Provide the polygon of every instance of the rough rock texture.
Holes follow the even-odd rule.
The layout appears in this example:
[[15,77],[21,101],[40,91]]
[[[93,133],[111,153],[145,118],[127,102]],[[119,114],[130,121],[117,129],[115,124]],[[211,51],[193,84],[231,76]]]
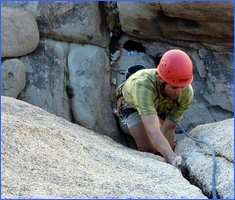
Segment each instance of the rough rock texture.
[[[233,3],[231,2],[201,2],[161,2],[159,3],[165,14],[166,15],[170,17],[173,17],[187,19],[195,20],[204,22],[213,21],[217,21],[231,23],[233,22]],[[218,15],[219,11],[220,13],[222,10],[224,15]],[[227,12],[223,11],[226,10],[227,10]]]
[[66,92],[66,87],[68,84],[67,56],[68,52],[68,42],[60,42],[49,39],[41,39],[39,44],[36,50],[31,54],[25,57],[21,57],[21,61],[25,64],[26,68],[26,86],[22,93],[21,93],[19,97],[20,99],[42,108],[47,111],[57,115],[63,117],[71,122],[71,111],[70,102],[68,96]]
[[70,84],[74,92],[74,96],[72,100],[72,106],[73,114],[75,122],[85,127],[96,131],[97,132],[101,132],[114,138],[119,135],[116,127],[116,123],[113,115],[110,103],[110,92],[111,88],[110,83],[110,70],[109,61],[108,57],[106,53],[102,48],[92,45],[81,45],[71,44],[69,49],[68,62],[69,74],[69,78]]
[[6,60],[2,65],[2,95],[17,98],[17,97],[19,94],[24,88],[26,84],[26,72],[24,63],[22,62],[18,59],[9,59],[11,60]]
[[[205,140],[211,144],[215,150],[216,154],[217,167],[216,174],[216,187],[219,197],[225,199],[227,198],[232,199],[234,198],[234,139],[234,118],[214,123],[202,125],[198,126],[191,131],[190,134],[193,137]],[[184,138],[176,147],[176,152],[179,154],[183,153],[185,160],[185,165],[189,172],[189,176],[193,183],[197,185],[202,189],[205,194],[210,194],[212,189],[211,183],[212,181],[212,158],[211,153],[209,149],[205,144],[201,143],[196,143],[188,138]]]
[[39,42],[39,33],[37,24],[35,18],[28,12],[16,9],[8,8],[3,7],[2,10],[1,20],[2,24],[2,53],[1,57],[15,57],[29,54],[30,53],[36,48]]
[[[233,78],[233,54],[228,52],[220,53],[215,53],[202,48],[195,51],[189,51],[189,55],[192,57],[194,64],[194,77],[193,86],[195,91],[195,95],[193,104],[191,108],[186,112],[185,118],[189,121],[191,128],[201,124],[212,122],[219,121],[233,117],[234,107],[234,97],[233,93],[234,89]],[[223,54],[224,59],[220,58],[219,54]]]
[[174,40],[200,41],[210,49],[225,50],[233,50],[233,2],[157,2],[118,2],[118,7],[121,24],[124,32],[135,37],[156,40],[165,40],[169,39]]
[[29,1],[27,2],[4,2],[2,6],[17,7],[15,8],[26,10],[32,13],[35,17],[37,21],[40,33],[45,37],[55,39],[77,43],[94,44],[105,47],[108,46],[108,36],[105,32],[105,25],[104,25],[101,17],[102,15],[100,11],[98,2],[42,2],[38,1],[38,2]]
[[180,171],[161,161],[159,157],[151,154],[139,152],[127,148],[115,142],[106,136],[102,136],[94,132],[70,123],[62,118],[56,116],[22,101],[7,97],[2,97],[2,198],[191,198],[195,199],[202,198],[206,198],[197,187],[193,186],[181,175]]

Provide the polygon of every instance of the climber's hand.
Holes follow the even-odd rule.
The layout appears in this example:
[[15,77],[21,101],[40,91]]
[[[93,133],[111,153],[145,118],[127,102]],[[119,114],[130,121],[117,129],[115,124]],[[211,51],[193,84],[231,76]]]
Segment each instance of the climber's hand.
[[180,170],[182,169],[183,162],[183,158],[180,156],[177,156],[173,157],[173,158],[169,160],[169,163],[175,167]]

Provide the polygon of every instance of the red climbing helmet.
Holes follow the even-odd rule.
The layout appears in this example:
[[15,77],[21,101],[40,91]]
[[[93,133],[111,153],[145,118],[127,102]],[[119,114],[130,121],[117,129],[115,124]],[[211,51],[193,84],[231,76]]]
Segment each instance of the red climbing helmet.
[[166,52],[162,57],[158,66],[158,74],[162,80],[168,83],[173,86],[179,87],[183,87],[188,85],[189,84],[193,81],[193,67],[192,62],[190,58],[186,53],[181,50],[175,49]]

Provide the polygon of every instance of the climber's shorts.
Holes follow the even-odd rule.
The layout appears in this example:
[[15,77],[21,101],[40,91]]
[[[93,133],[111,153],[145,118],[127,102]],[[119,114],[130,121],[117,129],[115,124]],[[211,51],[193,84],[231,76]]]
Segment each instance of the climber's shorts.
[[138,112],[136,112],[138,111],[134,112],[128,116],[126,120],[127,126],[129,129],[136,125],[143,122],[142,121],[142,120]]
[[[137,111],[133,109],[133,110],[126,118],[126,122],[127,126],[129,129],[136,125],[140,123],[142,123],[142,121],[141,117]],[[163,122],[166,118],[166,114],[162,113],[164,114],[160,114],[158,115],[159,119],[163,120]]]

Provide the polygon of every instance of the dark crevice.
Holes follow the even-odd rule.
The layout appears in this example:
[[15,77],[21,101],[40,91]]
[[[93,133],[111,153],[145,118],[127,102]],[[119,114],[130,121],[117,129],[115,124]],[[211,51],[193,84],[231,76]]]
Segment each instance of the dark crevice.
[[100,29],[102,33],[105,33],[106,32],[106,28],[108,27],[107,21],[103,19],[106,19],[107,17],[107,13],[105,11],[105,2],[98,2],[98,6],[100,11],[101,18]]
[[157,54],[155,57],[151,56],[150,56],[154,61],[156,68],[158,66],[162,57],[162,55]]
[[105,16],[107,27],[109,34],[110,40],[109,44],[109,48],[110,54],[114,54],[119,48],[120,46],[119,41],[122,36],[123,33],[122,28],[120,23],[119,14],[117,6],[117,2],[103,2],[102,4],[102,8],[104,12],[103,16],[104,15]]
[[122,130],[119,120],[119,119],[114,113],[114,115],[116,122],[117,128],[120,134],[119,134],[121,142],[121,144],[127,147],[132,149],[136,149],[137,151],[137,146],[133,138],[131,137],[133,136],[128,135]]
[[146,49],[141,43],[131,40],[129,40],[125,42],[123,46],[123,48],[127,50],[128,51],[134,51],[146,53]]
[[[201,183],[197,177],[191,174],[190,173],[190,172],[186,166],[184,166],[181,171],[184,178],[188,180],[191,184],[196,186],[196,187],[200,188],[203,194],[204,195],[208,197],[209,199],[213,199],[212,191],[206,191],[203,185],[203,183]],[[216,192],[217,198],[219,199],[222,197],[218,194],[217,190]]]

